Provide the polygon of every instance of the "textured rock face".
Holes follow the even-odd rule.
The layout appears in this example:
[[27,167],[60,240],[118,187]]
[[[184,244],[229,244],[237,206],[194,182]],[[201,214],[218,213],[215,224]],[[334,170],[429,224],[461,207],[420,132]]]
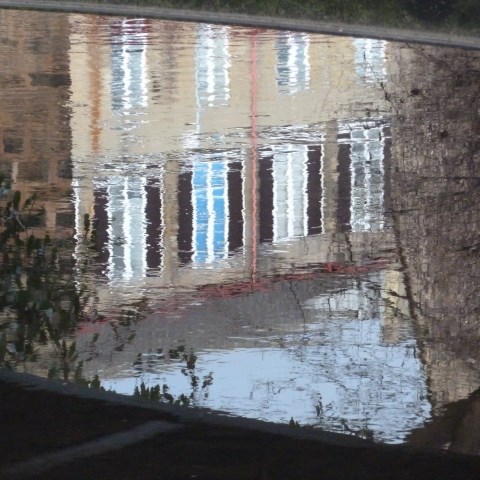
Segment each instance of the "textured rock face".
[[391,207],[410,298],[411,312],[417,321],[419,332],[419,339],[431,386],[432,399],[435,406],[464,397],[477,388],[480,375],[480,352],[478,341],[480,337],[480,208],[480,57],[479,53],[452,49],[435,49],[425,46],[407,47],[392,49],[391,54],[396,57],[397,70],[392,72],[385,94],[396,116],[392,126]]

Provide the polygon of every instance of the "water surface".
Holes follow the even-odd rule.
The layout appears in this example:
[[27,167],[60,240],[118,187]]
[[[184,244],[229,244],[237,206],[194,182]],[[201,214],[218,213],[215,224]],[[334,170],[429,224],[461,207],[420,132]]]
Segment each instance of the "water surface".
[[55,281],[42,270],[38,285],[31,281],[32,266],[12,269],[11,240],[4,248],[2,329],[7,339],[10,365],[36,374],[89,380],[97,374],[103,386],[129,395],[142,384],[166,386],[175,400],[183,394],[191,403],[243,416],[345,432],[394,443],[407,441],[476,454],[478,449],[470,412],[475,411],[478,385],[477,170],[479,145],[478,88],[478,53],[332,36],[160,21],[12,11],[0,11],[0,55],[9,69],[1,75],[0,166],[24,199],[35,193],[35,207],[20,213],[24,221],[39,209],[37,223],[18,232],[19,240],[48,235],[60,250],[54,261]]

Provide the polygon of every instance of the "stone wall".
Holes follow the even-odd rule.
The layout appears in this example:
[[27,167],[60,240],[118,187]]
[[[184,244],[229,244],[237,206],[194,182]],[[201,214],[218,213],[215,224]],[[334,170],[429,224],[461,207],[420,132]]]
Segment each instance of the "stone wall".
[[480,382],[480,259],[480,56],[477,52],[454,49],[441,49],[425,46],[410,47],[406,45],[390,49],[396,65],[385,87],[385,95],[394,114],[392,126],[391,204],[399,251],[403,265],[412,314],[417,322],[419,342],[429,378],[431,393],[434,407],[464,397],[477,388]]

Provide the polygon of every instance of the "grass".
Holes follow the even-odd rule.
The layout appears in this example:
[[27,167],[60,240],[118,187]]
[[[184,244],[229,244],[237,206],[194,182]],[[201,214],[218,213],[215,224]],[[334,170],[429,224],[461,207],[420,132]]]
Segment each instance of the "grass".
[[386,27],[394,27],[423,30],[451,32],[477,35],[480,34],[480,2],[476,0],[385,0],[379,1],[370,0],[185,0],[180,2],[173,0],[86,0],[95,3],[126,4],[135,4],[141,6],[154,6],[168,8],[213,11],[292,18],[307,18],[312,20],[341,22],[352,24],[375,25]]

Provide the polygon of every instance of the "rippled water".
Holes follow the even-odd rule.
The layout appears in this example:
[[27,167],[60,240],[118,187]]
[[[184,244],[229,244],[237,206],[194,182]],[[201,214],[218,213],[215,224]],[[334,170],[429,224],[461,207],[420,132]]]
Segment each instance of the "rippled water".
[[[2,324],[15,368],[43,375],[68,377],[74,370],[88,380],[97,374],[103,386],[130,395],[137,386],[167,385],[170,395],[189,397],[190,404],[266,420],[319,427],[394,443],[408,441],[477,453],[471,445],[460,450],[454,438],[428,433],[453,422],[446,414],[478,388],[478,316],[476,270],[475,160],[478,156],[478,54],[404,45],[377,40],[138,19],[7,11],[0,11],[0,57],[10,68],[0,75],[0,134],[3,139],[0,166],[24,199],[35,192],[40,221],[18,235],[47,235],[59,244],[58,275],[76,288],[71,308],[65,292],[59,301],[53,283],[22,286],[22,271],[4,269]],[[39,328],[26,324],[26,312],[35,310]],[[19,298],[24,290],[30,294],[19,314]],[[433,82],[443,72],[443,87]],[[469,348],[458,348],[467,337]]]

